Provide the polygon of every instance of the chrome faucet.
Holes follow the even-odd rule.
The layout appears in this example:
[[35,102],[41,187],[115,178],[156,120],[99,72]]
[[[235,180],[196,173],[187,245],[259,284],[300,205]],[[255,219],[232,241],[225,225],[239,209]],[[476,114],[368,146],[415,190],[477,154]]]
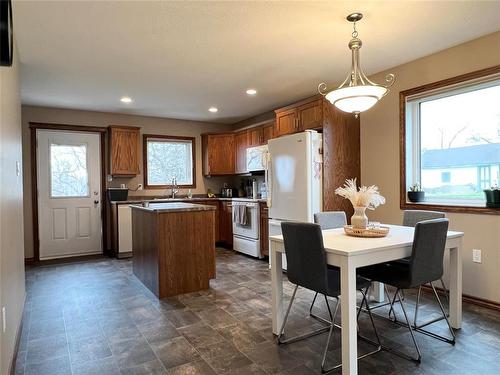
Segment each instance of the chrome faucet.
[[175,198],[177,193],[179,192],[177,184],[177,180],[176,177],[173,177],[171,183],[171,198],[173,199]]

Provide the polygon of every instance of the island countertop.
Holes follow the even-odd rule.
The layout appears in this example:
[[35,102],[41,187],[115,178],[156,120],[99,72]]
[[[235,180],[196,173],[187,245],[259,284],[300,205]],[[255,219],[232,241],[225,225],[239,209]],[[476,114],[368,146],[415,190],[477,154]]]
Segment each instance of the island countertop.
[[179,202],[155,203],[152,202],[147,205],[149,206],[144,206],[141,204],[129,205],[133,209],[138,209],[147,211],[152,212],[176,212],[199,211],[209,211],[216,210],[215,206],[208,205]]

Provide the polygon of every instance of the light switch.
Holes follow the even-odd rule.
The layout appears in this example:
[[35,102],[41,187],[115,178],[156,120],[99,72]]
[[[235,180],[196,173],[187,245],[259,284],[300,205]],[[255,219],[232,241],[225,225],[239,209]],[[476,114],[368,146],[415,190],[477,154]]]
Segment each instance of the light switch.
[[19,161],[16,161],[16,175],[19,176],[20,176],[21,172],[21,166]]
[[473,249],[472,252],[473,262],[478,263],[482,263],[481,256],[481,250],[477,249]]

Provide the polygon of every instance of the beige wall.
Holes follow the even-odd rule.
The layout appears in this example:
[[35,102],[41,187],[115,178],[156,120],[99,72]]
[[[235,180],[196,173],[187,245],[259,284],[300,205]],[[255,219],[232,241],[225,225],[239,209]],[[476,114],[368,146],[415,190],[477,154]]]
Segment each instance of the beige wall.
[[[500,64],[500,31],[472,41],[408,63],[370,77],[376,82],[382,82],[386,73],[394,73],[397,81],[387,96],[371,110],[361,116],[361,174],[363,184],[377,184],[388,202],[368,216],[373,219],[389,223],[399,223],[402,219],[402,212],[399,207],[399,91]],[[500,223],[500,215],[454,214],[446,214],[450,220],[451,229],[465,231],[463,251],[463,283],[464,293],[493,301],[500,302]],[[482,249],[482,264],[472,263],[472,248]]]
[[19,72],[17,62],[17,56],[15,56],[13,67],[0,67],[0,224],[0,306],[6,308],[6,319],[7,327],[6,332],[1,334],[0,347],[0,374],[7,374],[13,357],[17,334],[23,310],[25,295],[24,260],[22,182],[22,176],[16,174],[16,162],[21,163],[22,158],[21,139],[21,109],[19,83]]
[[[141,127],[141,134],[179,135],[196,137],[196,188],[192,190],[194,194],[204,194],[209,188],[218,193],[224,182],[233,183],[234,177],[220,177],[206,178],[202,176],[201,133],[232,130],[231,125],[223,125],[163,118],[139,116],[111,113],[28,106],[22,106],[24,170],[29,171],[31,167],[30,158],[30,136],[29,123],[34,122],[107,127],[111,125],[118,125],[137,126]],[[31,188],[32,182],[30,173],[25,173],[24,180],[25,249],[25,255],[27,259],[33,257],[33,240],[32,221]],[[132,178],[115,178],[108,186],[119,186],[123,182],[131,188],[136,188],[139,183],[144,183],[142,174]],[[135,192],[130,192],[130,195],[159,195],[164,194],[165,190],[152,189]],[[142,138],[141,141],[141,163],[140,167],[142,172]],[[180,194],[185,194],[188,190],[181,190]]]

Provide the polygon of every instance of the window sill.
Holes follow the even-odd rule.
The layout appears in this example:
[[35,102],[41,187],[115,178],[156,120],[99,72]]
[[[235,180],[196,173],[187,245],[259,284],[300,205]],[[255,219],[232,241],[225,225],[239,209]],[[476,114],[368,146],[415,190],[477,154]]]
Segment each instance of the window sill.
[[447,204],[440,202],[413,202],[403,201],[400,205],[400,209],[409,209],[430,210],[434,210],[446,212],[464,213],[477,214],[481,214],[500,215],[500,208],[489,208],[484,206],[478,205],[467,205]]

